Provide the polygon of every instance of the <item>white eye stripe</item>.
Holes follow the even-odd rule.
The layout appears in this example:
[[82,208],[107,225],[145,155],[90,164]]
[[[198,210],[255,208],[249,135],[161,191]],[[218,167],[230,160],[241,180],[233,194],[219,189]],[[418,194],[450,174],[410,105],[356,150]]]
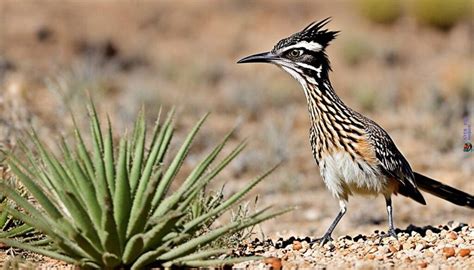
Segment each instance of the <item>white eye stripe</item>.
[[305,68],[310,69],[317,72],[317,73],[321,73],[322,70],[322,66],[320,66],[317,68],[313,66],[300,62],[295,63],[300,66]]
[[318,43],[316,42],[312,42],[302,41],[293,45],[283,48],[285,52],[286,51],[297,48],[302,48],[308,50],[318,52],[316,51],[320,51],[323,47]]

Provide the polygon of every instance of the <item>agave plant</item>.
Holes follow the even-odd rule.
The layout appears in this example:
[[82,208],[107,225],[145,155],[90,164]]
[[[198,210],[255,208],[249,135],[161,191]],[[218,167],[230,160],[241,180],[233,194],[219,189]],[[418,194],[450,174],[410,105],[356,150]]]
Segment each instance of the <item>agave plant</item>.
[[19,143],[25,160],[15,155],[10,155],[7,162],[14,173],[27,189],[36,202],[32,203],[24,198],[10,185],[4,182],[0,183],[0,191],[24,210],[19,211],[12,207],[4,206],[10,215],[21,220],[45,235],[48,245],[32,243],[10,238],[0,238],[0,242],[10,246],[28,250],[83,267],[100,268],[129,267],[139,269],[152,264],[161,266],[182,265],[197,266],[229,264],[254,258],[237,258],[230,256],[228,247],[214,247],[212,243],[229,234],[237,232],[283,213],[289,210],[271,211],[267,208],[220,226],[212,226],[212,222],[226,212],[273,169],[249,182],[242,190],[225,199],[211,200],[205,199],[205,207],[195,208],[196,200],[202,200],[205,188],[245,147],[244,141],[223,158],[217,159],[229,137],[230,133],[181,181],[179,186],[171,192],[170,187],[179,171],[197,133],[208,115],[203,117],[190,132],[175,155],[165,167],[164,159],[174,132],[173,112],[169,113],[164,122],[157,120],[147,143],[147,128],[143,111],[138,117],[131,136],[123,135],[117,146],[114,142],[110,120],[104,131],[93,105],[89,109],[91,144],[86,144],[83,133],[76,125],[73,145],[63,138],[59,143],[60,154],[54,154],[33,130],[29,138],[35,147],[27,147],[25,143]]
[[34,231],[33,227],[18,220],[9,215],[9,213],[5,209],[8,203],[7,201],[0,198],[0,238],[10,237],[27,237],[29,233]]
[[[9,237],[31,237],[36,234],[32,233],[35,230],[30,226],[12,217],[5,208],[10,203],[4,195],[0,193],[0,238]],[[7,181],[10,185],[15,187],[15,189],[19,190],[23,189],[17,183],[10,175],[6,173],[0,168],[2,176],[3,181]],[[26,192],[21,191],[22,196],[26,196]]]

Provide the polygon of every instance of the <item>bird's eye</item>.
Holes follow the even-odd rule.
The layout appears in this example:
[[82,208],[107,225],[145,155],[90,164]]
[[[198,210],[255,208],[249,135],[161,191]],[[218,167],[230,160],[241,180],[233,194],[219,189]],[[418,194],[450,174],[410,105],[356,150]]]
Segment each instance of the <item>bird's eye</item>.
[[298,49],[294,49],[290,51],[289,54],[290,57],[298,57],[302,55],[303,53],[303,51]]

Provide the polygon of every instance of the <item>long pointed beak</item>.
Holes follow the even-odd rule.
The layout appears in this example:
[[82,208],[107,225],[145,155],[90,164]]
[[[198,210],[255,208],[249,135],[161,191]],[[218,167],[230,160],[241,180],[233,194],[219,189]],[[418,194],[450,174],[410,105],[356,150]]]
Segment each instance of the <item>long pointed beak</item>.
[[237,63],[268,63],[273,61],[274,60],[278,59],[278,57],[274,54],[271,52],[263,52],[265,53],[253,54],[255,55],[248,56],[239,60]]

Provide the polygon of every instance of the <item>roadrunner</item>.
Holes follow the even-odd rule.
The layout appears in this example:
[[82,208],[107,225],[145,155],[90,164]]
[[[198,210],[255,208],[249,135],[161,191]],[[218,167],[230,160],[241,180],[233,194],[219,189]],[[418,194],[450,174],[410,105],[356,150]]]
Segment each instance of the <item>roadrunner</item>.
[[393,224],[391,196],[401,194],[425,205],[425,199],[419,190],[425,191],[458,205],[474,208],[474,197],[468,194],[413,171],[408,163],[386,131],[373,121],[350,108],[337,96],[329,80],[330,62],[325,52],[326,48],[339,32],[322,29],[331,19],[327,19],[312,23],[301,31],[279,41],[270,52],[260,53],[243,58],[237,63],[272,63],[286,71],[302,85],[308,107],[311,125],[310,130],[310,141],[313,155],[319,168],[323,181],[332,194],[339,200],[340,210],[338,214],[323,237],[318,239],[321,245],[332,240],[331,235],[336,226],[346,212],[346,204],[350,195],[375,195],[382,194],[385,198],[389,226],[388,235],[397,237]]

